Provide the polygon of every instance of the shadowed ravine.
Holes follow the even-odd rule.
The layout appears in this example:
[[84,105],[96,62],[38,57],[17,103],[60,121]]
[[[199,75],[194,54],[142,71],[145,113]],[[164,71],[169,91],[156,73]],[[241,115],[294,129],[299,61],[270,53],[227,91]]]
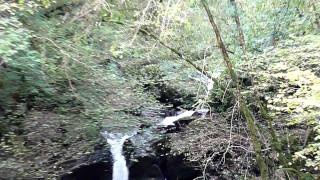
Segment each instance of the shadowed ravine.
[[[112,180],[128,180],[129,178],[129,171],[127,166],[125,157],[123,154],[123,146],[126,140],[135,135],[137,133],[132,133],[132,135],[128,135],[126,134],[124,135],[120,133],[110,133],[106,131],[105,131],[101,133],[103,137],[107,140],[107,142],[110,146],[110,152],[111,150],[113,164],[112,167]],[[165,128],[169,126],[174,126],[175,124],[174,123],[179,120],[185,118],[191,117],[195,112],[196,111],[186,111],[184,112],[179,112],[178,115],[174,116],[167,117],[165,118],[158,124],[157,125],[162,127]],[[153,165],[152,166],[152,167],[160,172],[161,170]]]
[[[162,134],[163,135],[175,128],[178,121],[187,119],[197,112],[199,116],[203,116],[203,110],[199,110],[197,111],[191,111],[177,112],[175,116],[169,116],[164,118],[158,123],[146,129],[141,129],[137,132],[127,133],[121,132],[112,133],[108,131],[101,132],[101,134],[109,145],[109,148],[105,151],[110,151],[104,157],[100,157],[100,160],[96,160],[92,163],[74,170],[72,174],[62,177],[63,180],[84,180],[90,177],[94,180],[129,180],[144,180],[151,179],[162,180],[187,179],[199,176],[200,172],[185,164],[183,155],[171,156],[168,149],[163,149],[162,145],[166,143],[168,139],[164,136],[160,138],[158,136]],[[139,146],[143,146],[147,150],[141,151]],[[129,148],[134,149],[129,152]],[[136,160],[131,159],[133,156]],[[103,165],[106,167],[103,169]]]

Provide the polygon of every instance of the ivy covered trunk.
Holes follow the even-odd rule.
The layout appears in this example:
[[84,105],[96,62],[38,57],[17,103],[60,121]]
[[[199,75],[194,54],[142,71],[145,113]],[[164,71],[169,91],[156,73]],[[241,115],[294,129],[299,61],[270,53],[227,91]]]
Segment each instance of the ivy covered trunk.
[[222,53],[223,57],[231,78],[234,83],[235,83],[237,87],[237,92],[233,95],[238,99],[241,113],[246,120],[254,147],[258,165],[260,170],[262,180],[263,179],[264,180],[268,179],[268,175],[267,166],[263,157],[261,150],[261,143],[258,137],[257,128],[255,124],[254,116],[253,116],[248,107],[244,99],[241,95],[239,84],[236,72],[234,70],[227,51],[224,44],[218,28],[214,20],[211,12],[206,1],[207,0],[201,0],[202,4],[204,7],[206,11],[208,16],[214,32],[216,36],[216,40],[219,47]]

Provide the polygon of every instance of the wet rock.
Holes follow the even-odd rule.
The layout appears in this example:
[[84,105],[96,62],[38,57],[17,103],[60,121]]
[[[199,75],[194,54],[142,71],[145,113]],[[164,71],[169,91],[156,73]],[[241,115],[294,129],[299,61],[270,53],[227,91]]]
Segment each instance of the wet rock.
[[185,160],[183,155],[176,155],[178,156],[168,155],[170,156],[166,156],[162,159],[163,163],[162,162],[161,167],[165,176],[167,180],[174,180],[178,179],[185,180],[194,179],[200,176],[201,176],[202,171],[195,169],[189,162]]
[[109,165],[112,165],[108,162],[96,162],[98,163],[89,164],[91,165],[82,166],[76,169],[70,174],[62,176],[61,180],[105,180],[111,180],[112,178],[112,167]]
[[145,157],[138,159],[138,161],[132,164],[132,165],[129,170],[130,172],[130,180],[151,180],[149,179],[158,180],[164,180],[165,178],[163,174],[161,169],[158,164],[159,163],[159,159],[158,158],[154,156],[149,156],[151,157]]
[[141,177],[141,179],[147,179],[164,180],[162,179],[172,180],[181,179],[190,180],[200,176],[202,171],[197,170],[193,165],[184,158],[184,155],[175,155],[171,154],[171,152],[169,144],[170,138],[164,135],[163,138],[156,142],[151,145],[152,150],[152,154],[149,156],[141,157],[136,160],[138,161],[131,164],[130,169],[130,173],[134,173],[130,177],[134,179],[140,179],[137,177]]
[[173,107],[173,108],[182,107],[188,107],[190,108],[195,102],[195,96],[194,94],[190,94],[178,90],[174,87],[164,83],[158,83],[156,84],[147,84],[145,85],[145,89],[148,91],[153,92],[153,93],[158,101],[161,103],[174,106]]
[[103,149],[94,152],[93,154],[86,156],[79,160],[76,160],[66,161],[64,165],[62,166],[66,169],[69,169],[69,173],[62,175],[60,179],[63,180],[89,180],[87,179],[94,180],[107,180],[112,179],[112,159],[109,150]]
[[183,155],[179,155],[175,156],[169,154],[162,156],[156,156],[142,157],[137,160],[137,162],[132,163],[129,169],[130,173],[130,180],[148,180],[152,179],[157,180],[165,180],[163,179],[172,180],[181,179],[186,180],[193,179],[197,177],[201,176],[201,171],[196,169],[190,164],[185,160]]
[[142,124],[139,126],[139,130],[146,129],[146,128],[150,128],[152,126],[148,124]]

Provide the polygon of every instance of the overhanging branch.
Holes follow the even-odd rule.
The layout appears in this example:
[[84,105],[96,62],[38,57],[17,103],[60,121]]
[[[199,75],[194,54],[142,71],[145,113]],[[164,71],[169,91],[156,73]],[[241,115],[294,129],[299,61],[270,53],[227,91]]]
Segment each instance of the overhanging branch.
[[[191,59],[187,58],[182,53],[168,45],[157,37],[157,36],[150,32],[146,29],[142,28],[139,28],[138,31],[139,32],[150,37],[158,42],[164,47],[171,51],[174,54],[180,58],[185,61],[193,67],[202,74],[204,75],[210,79],[217,85],[219,84],[218,80],[215,78],[210,74],[206,71],[204,70],[199,66],[193,62],[192,61]],[[121,21],[117,21],[111,20],[107,22],[110,22],[122,25],[129,25]],[[128,26],[134,28],[136,28],[133,26]]]

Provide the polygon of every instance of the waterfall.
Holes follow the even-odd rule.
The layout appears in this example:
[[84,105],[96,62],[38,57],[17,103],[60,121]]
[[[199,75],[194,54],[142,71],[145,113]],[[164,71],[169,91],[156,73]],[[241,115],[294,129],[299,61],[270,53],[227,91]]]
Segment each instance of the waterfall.
[[123,136],[120,134],[113,134],[106,132],[102,132],[104,133],[101,133],[107,141],[108,143],[111,147],[111,151],[113,159],[113,170],[112,179],[115,180],[128,180],[129,174],[128,169],[126,165],[126,160],[123,154],[122,153],[123,145],[126,139],[127,139],[132,136],[125,135]]
[[158,125],[165,126],[167,126],[174,125],[174,121],[175,122],[179,120],[185,118],[190,117],[196,112],[194,111],[186,111],[184,112],[183,112],[176,116],[173,116],[167,117],[161,121]]
[[180,119],[191,117],[195,114],[204,118],[210,110],[208,109],[200,109],[193,111],[191,110],[182,112],[178,112],[178,115],[174,116],[165,117],[160,123],[158,123],[159,126],[163,126],[165,127],[172,126],[176,125],[174,123],[177,121],[182,120]]

